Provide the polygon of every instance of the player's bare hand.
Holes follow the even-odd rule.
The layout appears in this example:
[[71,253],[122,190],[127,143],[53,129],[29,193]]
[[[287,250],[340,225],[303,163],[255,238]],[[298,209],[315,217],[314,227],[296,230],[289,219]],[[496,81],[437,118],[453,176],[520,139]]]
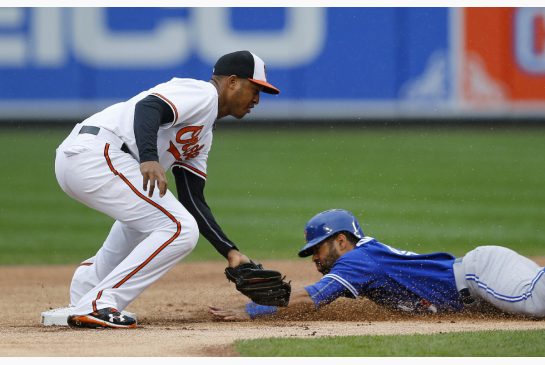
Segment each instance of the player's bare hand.
[[[140,170],[142,174],[143,178],[143,190],[148,192],[148,197],[152,197],[156,186],[158,187],[159,191],[160,197],[162,197],[166,194],[167,186],[167,181],[165,172],[162,166],[156,161],[147,161],[140,164]],[[148,189],[148,182],[149,184],[149,192]]]
[[209,312],[213,315],[215,320],[230,321],[246,321],[251,320],[249,316],[246,312],[244,307],[230,308],[222,308],[211,306],[209,306]]
[[241,265],[239,264],[249,263],[250,259],[245,255],[235,249],[232,249],[228,252],[227,257],[229,267],[235,267]]

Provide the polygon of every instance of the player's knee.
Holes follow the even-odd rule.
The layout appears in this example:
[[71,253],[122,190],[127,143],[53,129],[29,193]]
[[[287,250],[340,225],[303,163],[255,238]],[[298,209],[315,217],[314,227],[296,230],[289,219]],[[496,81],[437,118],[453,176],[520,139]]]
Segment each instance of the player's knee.
[[189,231],[187,233],[189,237],[188,239],[189,243],[191,246],[191,250],[194,249],[197,244],[199,237],[199,228],[197,223],[195,219],[191,216],[190,215],[190,219],[186,219],[180,223],[182,223],[182,229],[184,229],[184,226],[187,231]]
[[177,225],[179,225],[179,234],[176,240],[180,243],[183,243],[183,245],[191,250],[193,250],[197,243],[199,236],[199,230],[198,225],[195,219],[190,215],[187,214],[177,218]]

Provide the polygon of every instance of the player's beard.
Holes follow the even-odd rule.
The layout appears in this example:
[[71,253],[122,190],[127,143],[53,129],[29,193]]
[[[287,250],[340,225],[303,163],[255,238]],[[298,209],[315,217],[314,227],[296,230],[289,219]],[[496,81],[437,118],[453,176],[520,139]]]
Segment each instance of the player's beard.
[[329,246],[328,253],[324,259],[322,260],[315,260],[315,263],[318,271],[324,275],[328,274],[333,266],[340,256],[339,252],[337,250],[334,245],[334,242],[328,242]]

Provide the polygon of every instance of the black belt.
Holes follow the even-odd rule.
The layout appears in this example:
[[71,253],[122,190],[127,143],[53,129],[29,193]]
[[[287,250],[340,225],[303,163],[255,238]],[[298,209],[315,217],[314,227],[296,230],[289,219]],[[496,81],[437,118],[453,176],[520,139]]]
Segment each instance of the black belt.
[[[78,134],[87,134],[98,135],[99,131],[100,131],[100,127],[92,126],[82,126]],[[121,147],[121,150],[126,153],[129,153],[130,155],[130,152],[126,144],[124,142]]]

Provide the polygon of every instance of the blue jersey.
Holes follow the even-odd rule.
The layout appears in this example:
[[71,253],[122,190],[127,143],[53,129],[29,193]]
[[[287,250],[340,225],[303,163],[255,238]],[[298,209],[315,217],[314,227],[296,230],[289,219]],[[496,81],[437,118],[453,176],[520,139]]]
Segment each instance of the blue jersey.
[[382,243],[370,237],[364,237],[353,250],[346,253],[337,260],[330,271],[318,282],[305,288],[311,298],[317,307],[331,302],[339,297],[347,297],[354,298],[362,296],[387,307],[406,311],[436,311],[459,310],[463,308],[456,286],[453,270],[453,265],[455,257],[447,253],[416,254],[412,252],[398,250]]

